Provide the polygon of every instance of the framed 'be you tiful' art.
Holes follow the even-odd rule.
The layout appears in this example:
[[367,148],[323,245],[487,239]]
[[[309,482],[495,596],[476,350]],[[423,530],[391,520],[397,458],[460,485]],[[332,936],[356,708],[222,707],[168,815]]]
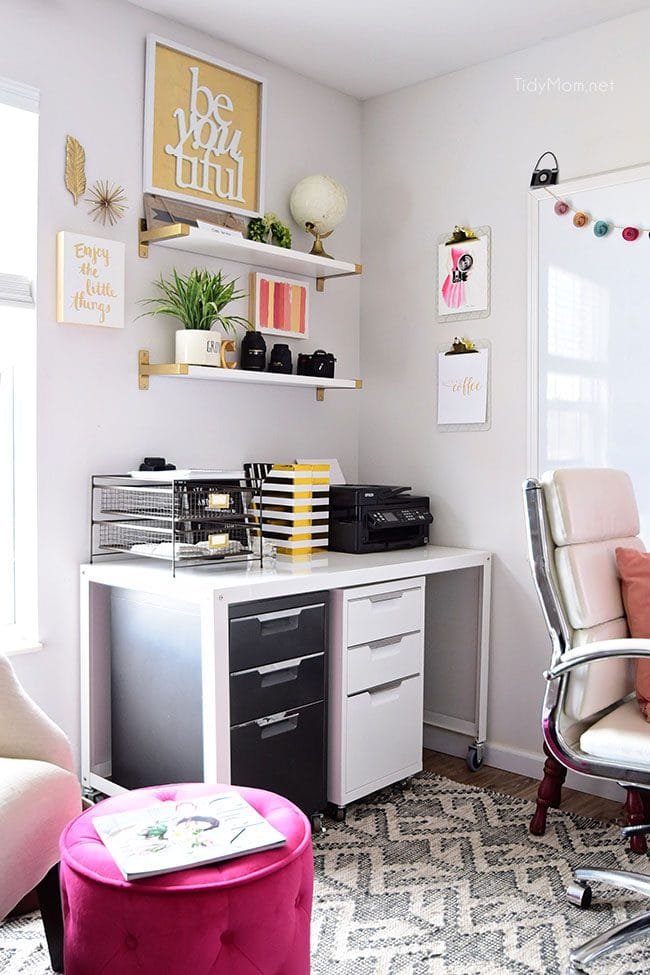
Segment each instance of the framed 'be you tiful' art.
[[150,34],[147,39],[144,150],[144,192],[249,216],[263,214],[264,122],[264,80],[234,66]]

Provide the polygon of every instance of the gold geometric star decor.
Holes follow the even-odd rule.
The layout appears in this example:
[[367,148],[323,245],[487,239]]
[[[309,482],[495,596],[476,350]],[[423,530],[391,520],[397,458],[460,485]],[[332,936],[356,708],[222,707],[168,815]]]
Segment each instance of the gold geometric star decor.
[[92,205],[89,213],[95,221],[100,221],[105,226],[107,222],[113,227],[122,217],[127,209],[127,198],[124,192],[124,188],[107,180],[97,180],[93,185],[86,198]]

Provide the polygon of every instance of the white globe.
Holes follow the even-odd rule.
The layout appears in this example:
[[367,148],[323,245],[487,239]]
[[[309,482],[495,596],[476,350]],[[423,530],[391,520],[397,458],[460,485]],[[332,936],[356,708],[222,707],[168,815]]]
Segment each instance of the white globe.
[[304,228],[307,223],[312,224],[317,233],[323,235],[331,231],[342,221],[347,211],[347,195],[344,187],[331,177],[315,174],[304,178],[297,183],[291,193],[289,203],[291,213],[297,224]]

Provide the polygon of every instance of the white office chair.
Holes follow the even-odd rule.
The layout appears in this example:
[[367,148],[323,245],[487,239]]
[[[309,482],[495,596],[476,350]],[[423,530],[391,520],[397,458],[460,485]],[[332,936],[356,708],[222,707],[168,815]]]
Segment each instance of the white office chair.
[[[632,640],[628,634],[615,557],[616,547],[645,549],[638,535],[639,521],[633,487],[626,472],[607,469],[554,470],[524,483],[530,563],[552,646],[542,718],[545,749],[551,761],[581,773],[618,782],[629,793],[647,796],[650,788],[650,724],[644,719],[634,698],[632,657],[650,657],[650,640]],[[650,913],[645,913],[596,937],[572,952],[571,961],[575,972],[583,972],[587,964],[624,943],[650,933]],[[597,881],[650,895],[650,876],[637,872],[591,869],[575,870],[576,883],[567,891],[570,901],[587,908],[591,900],[591,882]],[[650,831],[650,827],[636,824],[621,831],[626,835]],[[636,803],[636,821],[642,820],[643,804]]]
[[0,653],[0,921],[35,887],[38,895],[53,971],[63,971],[63,922],[58,877],[59,837],[65,825],[81,811],[80,785],[74,772],[70,745],[65,735],[26,694],[19,683],[7,658]]

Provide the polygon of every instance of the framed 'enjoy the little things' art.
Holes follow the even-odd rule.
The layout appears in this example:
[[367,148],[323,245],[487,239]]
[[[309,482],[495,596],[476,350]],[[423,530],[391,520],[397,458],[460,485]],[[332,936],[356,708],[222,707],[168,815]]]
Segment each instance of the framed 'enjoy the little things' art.
[[59,230],[56,243],[57,265],[56,310],[58,323],[97,326],[113,328],[124,328],[125,281],[125,246],[122,242]]
[[147,39],[144,152],[144,191],[248,216],[263,214],[264,138],[264,80],[253,74],[150,34]]
[[474,229],[456,226],[453,231],[438,238],[436,269],[436,308],[437,322],[451,323],[463,320],[485,318],[490,315],[490,288],[491,232],[489,227],[483,226]]

